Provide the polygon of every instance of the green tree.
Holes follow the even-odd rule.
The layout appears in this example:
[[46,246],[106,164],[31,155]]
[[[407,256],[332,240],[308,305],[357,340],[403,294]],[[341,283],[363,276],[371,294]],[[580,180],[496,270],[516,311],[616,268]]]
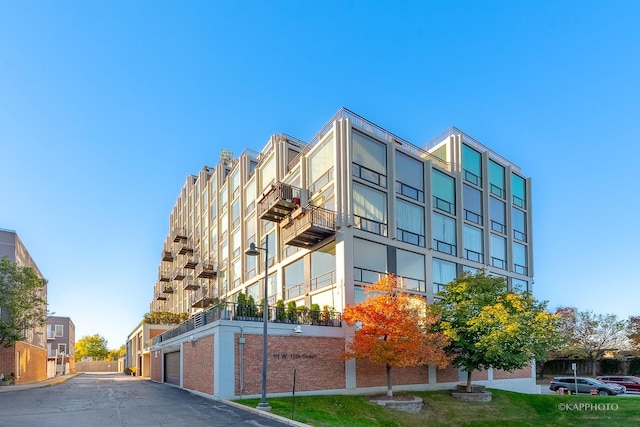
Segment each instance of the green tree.
[[188,313],[175,313],[164,311],[154,311],[149,313],[145,313],[143,316],[143,323],[148,324],[178,324],[188,319],[189,317]]
[[125,345],[122,345],[119,349],[115,349],[109,350],[105,360],[112,361],[116,361],[125,356],[126,354],[126,349]]
[[24,331],[45,325],[47,316],[46,289],[47,280],[39,277],[33,268],[18,265],[4,256],[0,261],[0,348],[13,346],[17,342],[25,339]]
[[107,348],[107,340],[98,334],[94,334],[93,336],[85,336],[76,342],[75,351],[75,360],[78,361],[85,357],[91,357],[95,360],[105,360],[109,354],[109,350]]
[[344,358],[366,359],[372,363],[385,367],[387,379],[387,396],[393,396],[391,371],[393,367],[409,367],[432,364],[444,368],[449,361],[443,349],[449,342],[442,333],[430,330],[439,318],[433,315],[423,298],[412,296],[398,288],[397,279],[389,275],[364,288],[367,295],[365,301],[345,308],[343,318],[349,326],[358,325],[352,341],[347,343]]
[[627,322],[619,319],[615,314],[595,314],[591,311],[581,312],[572,307],[561,307],[556,310],[560,317],[562,331],[567,335],[567,341],[561,351],[561,355],[583,357],[591,362],[592,375],[597,376],[597,362],[603,355],[605,350],[620,350],[627,346],[625,331],[628,333]]
[[444,290],[438,295],[441,299],[434,303],[434,310],[441,316],[441,320],[434,329],[443,332],[450,340],[450,344],[446,348],[447,353],[453,357],[452,364],[457,367],[463,367],[467,373],[467,392],[471,391],[472,372],[479,370],[493,368],[509,371],[525,367],[535,359],[542,359],[549,350],[559,345],[562,341],[562,337],[558,330],[558,316],[550,313],[546,309],[546,302],[539,302],[528,292],[518,294],[508,291],[505,278],[488,275],[482,270],[473,275],[466,273],[444,286]]

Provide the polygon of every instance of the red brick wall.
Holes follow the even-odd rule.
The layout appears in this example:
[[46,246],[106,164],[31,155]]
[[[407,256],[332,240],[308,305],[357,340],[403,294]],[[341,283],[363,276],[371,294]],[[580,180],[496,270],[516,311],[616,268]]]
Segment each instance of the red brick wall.
[[213,395],[213,383],[214,377],[213,373],[214,365],[214,335],[210,335],[191,342],[185,342],[183,345],[183,387],[189,389]]
[[436,369],[436,377],[437,383],[454,382],[459,382],[459,372],[457,367],[450,366],[444,369]]
[[[293,370],[296,369],[296,391],[305,391],[331,389],[341,389],[346,387],[345,370],[345,363],[341,356],[344,349],[345,342],[343,338],[286,336],[270,336],[268,340],[267,393],[280,393],[291,392],[293,387]],[[262,368],[262,335],[245,335],[244,354],[244,388],[241,393],[240,384],[240,363],[238,333],[235,337],[235,395],[246,394],[260,394],[261,390]]]
[[526,378],[532,378],[531,366],[527,366],[527,367],[511,372],[500,370],[494,369],[493,374],[493,379],[503,379]]
[[165,329],[154,329],[150,328],[149,331],[149,339],[151,339],[161,334],[167,330]]
[[161,382],[162,380],[162,364],[163,352],[159,350],[152,350],[150,353],[150,379],[154,381]]
[[[368,387],[387,386],[386,371],[386,366],[373,364],[366,360],[358,360],[356,363],[356,387]],[[392,385],[427,384],[429,380],[428,370],[428,366],[417,366],[419,367],[403,368],[392,367],[391,374]]]
[[[47,379],[47,350],[40,347],[33,346],[22,342],[17,342],[13,351],[19,352],[20,358],[19,362],[20,366],[20,378],[16,378],[16,384],[40,381]],[[15,364],[14,367],[11,372],[15,372]]]
[[8,348],[0,348],[0,374],[6,374],[15,373],[16,368],[15,359],[15,353],[16,349],[13,347]]

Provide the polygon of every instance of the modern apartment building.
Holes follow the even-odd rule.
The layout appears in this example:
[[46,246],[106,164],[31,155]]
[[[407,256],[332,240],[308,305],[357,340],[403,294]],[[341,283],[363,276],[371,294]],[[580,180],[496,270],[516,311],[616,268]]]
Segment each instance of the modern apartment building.
[[69,317],[49,316],[47,319],[47,348],[49,364],[53,366],[55,375],[67,374],[76,372],[75,361],[75,326],[73,322]]
[[[0,349],[0,373],[14,373],[16,383],[21,383],[47,379],[47,356],[46,343],[44,335],[46,329],[42,326],[25,331],[25,339],[17,343],[14,347]],[[0,228],[0,258],[5,257],[21,266],[31,267],[41,278],[42,276],[39,269],[15,231]],[[46,301],[46,286],[43,292]],[[2,314],[2,307],[0,307],[0,317]]]
[[[533,276],[531,228],[531,183],[520,168],[456,128],[450,128],[420,148],[343,108],[307,143],[285,134],[274,135],[260,152],[245,150],[238,158],[224,157],[216,167],[205,167],[196,175],[188,177],[170,216],[169,231],[162,250],[150,310],[192,314],[195,323],[183,330],[192,346],[186,351],[175,333],[154,340],[147,350],[156,352],[152,362],[162,353],[180,353],[163,361],[154,379],[186,377],[184,361],[199,335],[195,333],[207,317],[196,314],[220,301],[235,302],[241,292],[258,302],[266,297],[270,307],[280,300],[307,307],[325,307],[337,312],[365,298],[362,286],[390,272],[400,277],[403,288],[432,302],[440,288],[465,270],[485,269],[492,274],[504,276],[512,289],[531,289]],[[340,362],[342,379],[335,384],[309,386],[309,390],[320,389],[345,390],[378,385],[376,380],[369,380],[361,362]],[[342,339],[328,347],[339,354],[349,333],[346,328],[314,328],[310,336]],[[236,353],[224,356],[238,361],[237,344],[211,329],[215,357],[228,350]],[[417,375],[422,383],[435,385],[458,380],[458,373],[429,370]],[[234,377],[235,390],[222,390],[213,377],[212,394],[229,397],[247,392]],[[251,243],[266,248],[266,260],[244,254]],[[534,380],[530,369],[518,374],[527,381],[525,388]],[[244,379],[248,378],[237,364],[228,367]],[[489,372],[486,380],[513,377]],[[290,335],[290,329],[278,331],[278,326],[271,325],[274,334]],[[265,264],[268,271],[266,296],[263,291]]]

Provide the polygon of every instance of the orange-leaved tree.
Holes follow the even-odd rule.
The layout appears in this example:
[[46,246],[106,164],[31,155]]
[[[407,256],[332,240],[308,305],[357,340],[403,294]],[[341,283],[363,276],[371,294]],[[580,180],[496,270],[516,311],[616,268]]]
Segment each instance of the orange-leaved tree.
[[411,295],[399,288],[397,279],[390,274],[375,283],[365,287],[366,299],[359,303],[345,308],[343,318],[349,326],[357,326],[353,339],[346,345],[345,359],[368,360],[372,363],[385,366],[387,378],[387,395],[393,397],[391,373],[391,367],[408,367],[431,364],[443,368],[449,363],[444,348],[450,343],[443,333],[432,331],[432,326],[440,319],[431,312],[424,298]]

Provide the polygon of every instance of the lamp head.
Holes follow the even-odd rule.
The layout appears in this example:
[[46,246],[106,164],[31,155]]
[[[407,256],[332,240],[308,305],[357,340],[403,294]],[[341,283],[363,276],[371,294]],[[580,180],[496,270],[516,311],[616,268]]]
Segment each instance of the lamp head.
[[246,255],[251,256],[257,256],[259,255],[259,251],[258,250],[256,247],[254,242],[251,242],[248,249],[245,252]]
[[296,334],[302,334],[302,329],[300,325],[296,326],[293,330],[293,333]]

